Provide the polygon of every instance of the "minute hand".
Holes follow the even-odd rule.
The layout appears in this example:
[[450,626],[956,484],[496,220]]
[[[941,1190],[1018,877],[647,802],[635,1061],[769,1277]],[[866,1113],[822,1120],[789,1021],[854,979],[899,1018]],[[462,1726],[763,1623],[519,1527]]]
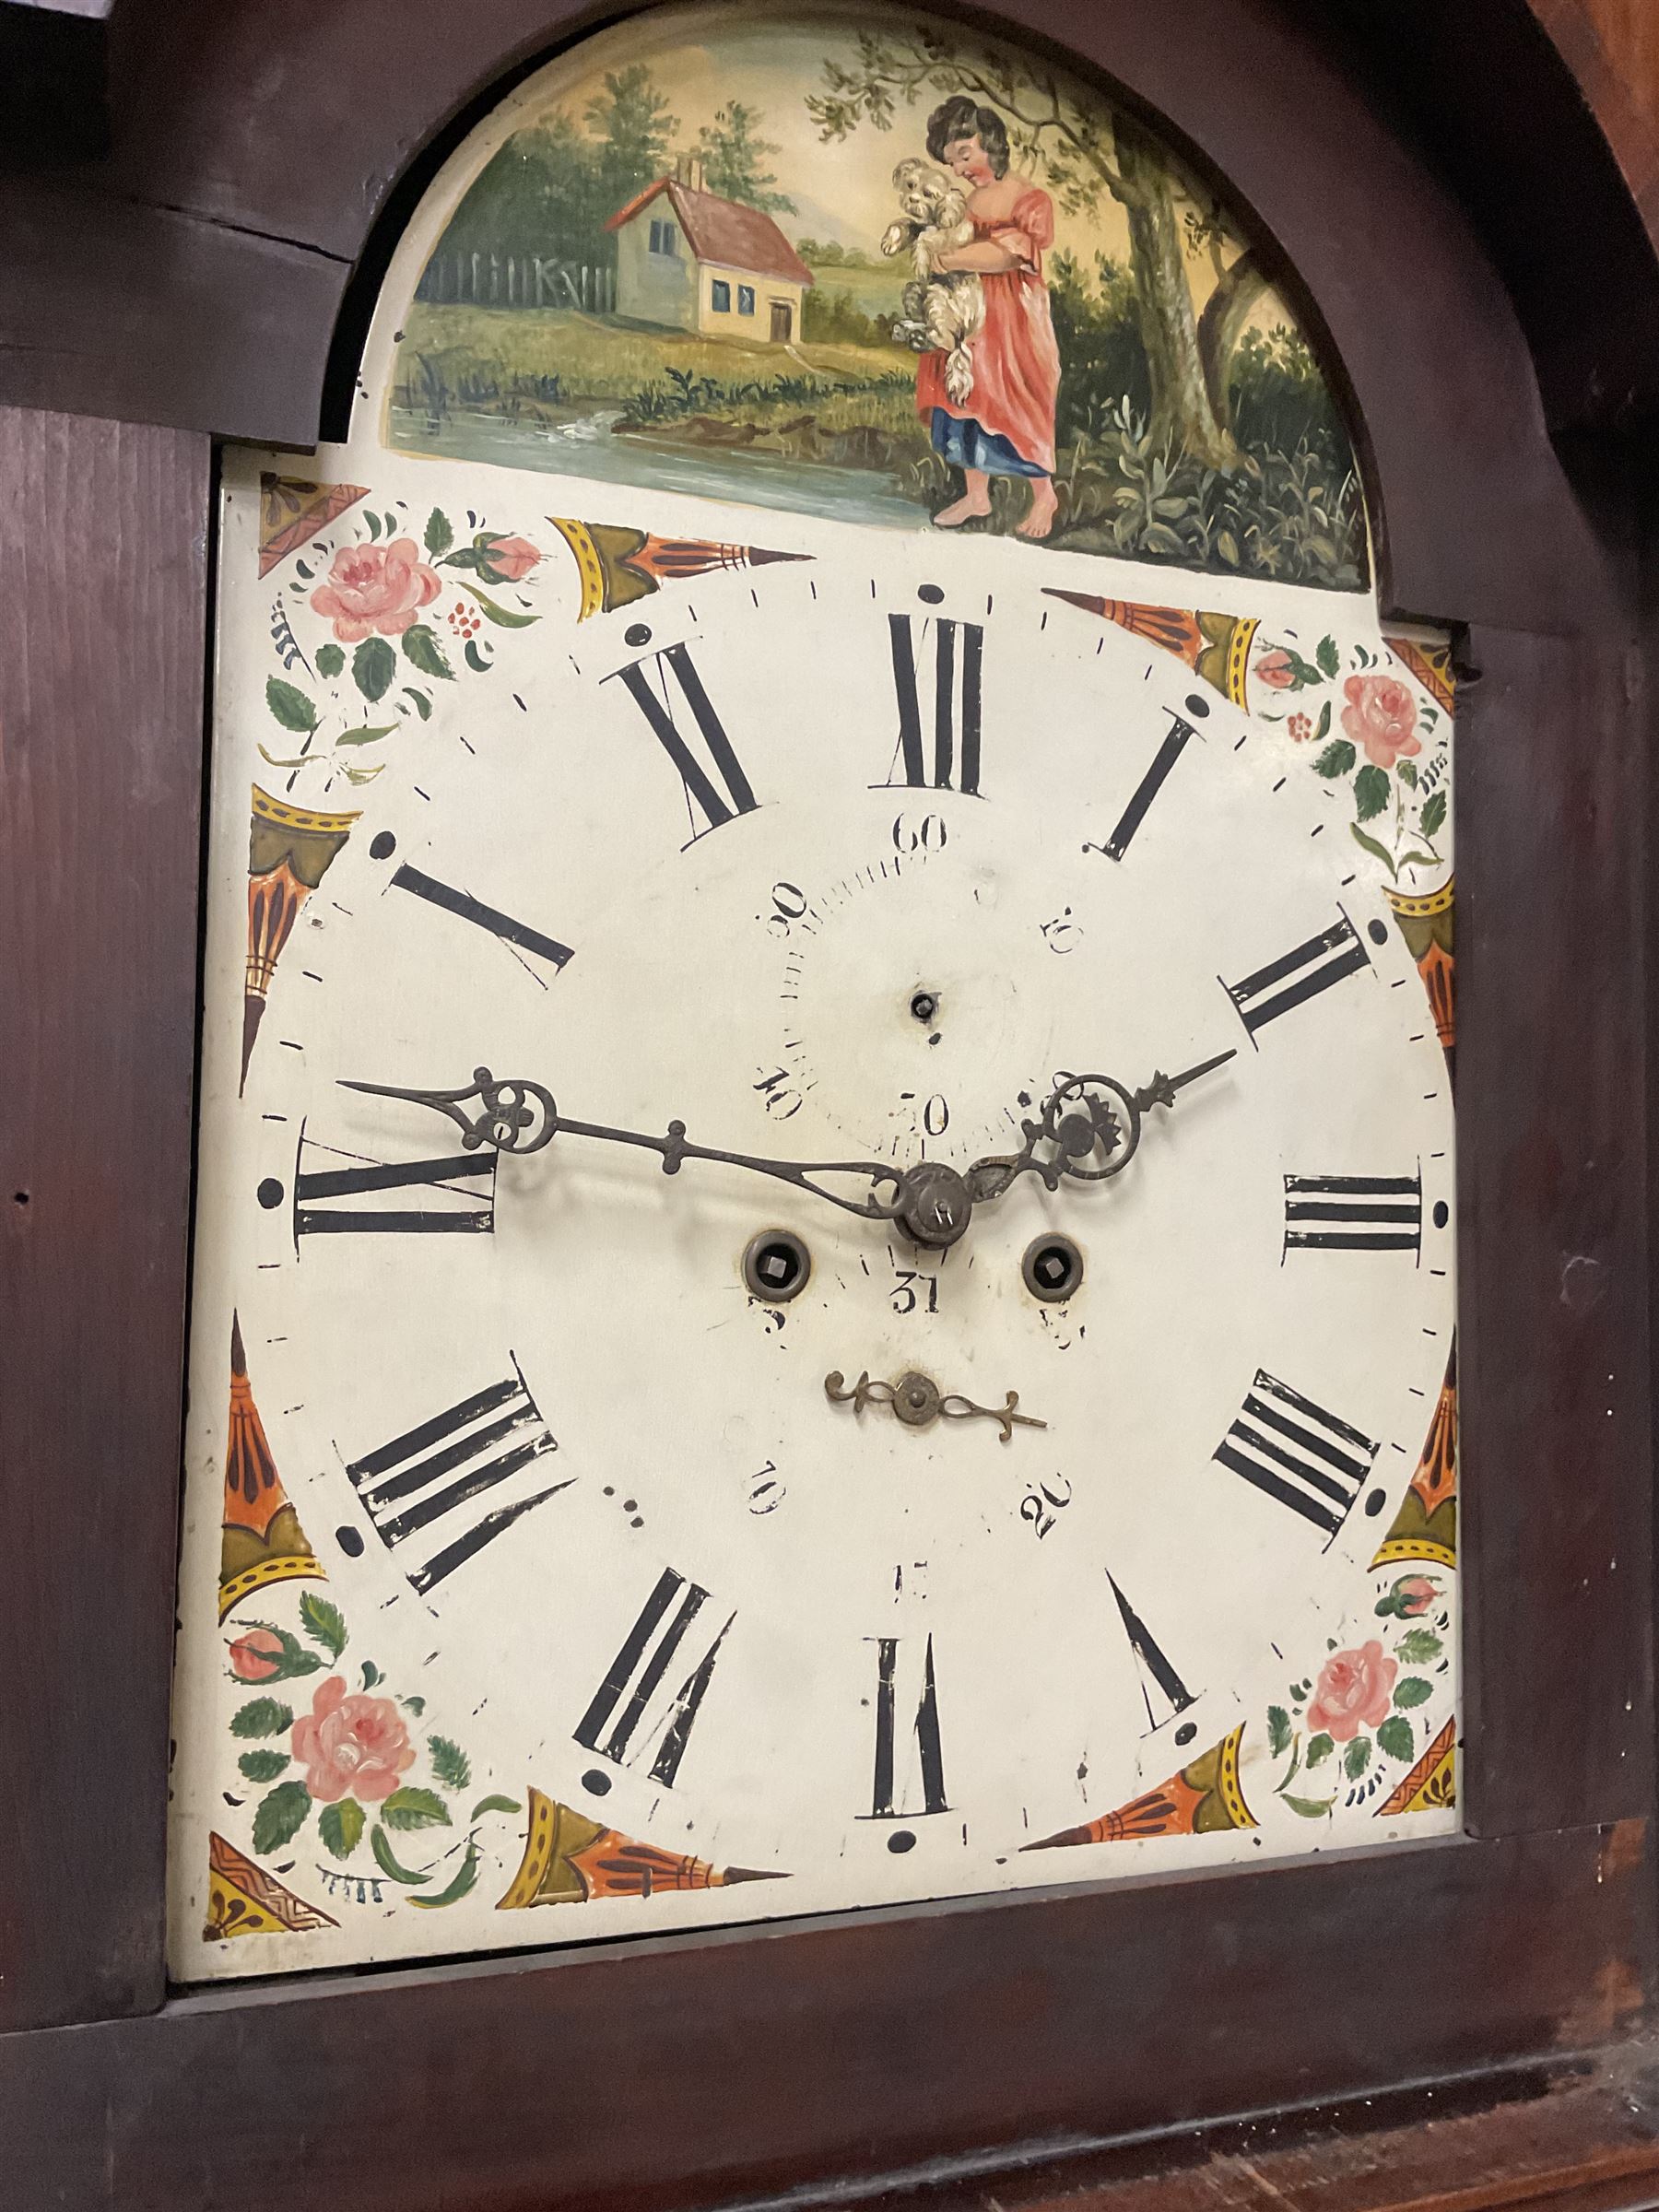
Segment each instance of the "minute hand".
[[1145,1117],[1152,1107],[1171,1108],[1180,1090],[1234,1058],[1235,1049],[1230,1049],[1171,1077],[1156,1071],[1148,1082],[1133,1092],[1113,1077],[1097,1074],[1064,1077],[1033,1119],[1022,1122],[1025,1143],[1016,1156],[986,1156],[967,1169],[964,1180],[973,1204],[982,1204],[1000,1196],[1024,1173],[1035,1173],[1052,1192],[1065,1179],[1099,1182],[1123,1171],[1138,1148]]
[[[791,1184],[860,1218],[879,1221],[899,1219],[905,1211],[905,1175],[893,1166],[865,1161],[785,1160],[703,1147],[687,1138],[684,1122],[671,1120],[665,1136],[563,1116],[550,1090],[524,1078],[496,1079],[488,1068],[478,1067],[470,1086],[452,1090],[427,1090],[346,1080],[339,1087],[423,1105],[451,1120],[460,1131],[465,1150],[489,1146],[500,1153],[527,1154],[539,1150],[559,1134],[625,1145],[658,1153],[665,1174],[677,1174],[684,1159],[697,1159],[740,1168]],[[824,1176],[859,1176],[872,1186],[863,1198],[848,1197],[813,1179]],[[881,1186],[891,1186],[890,1203],[877,1195]],[[467,1102],[477,1099],[477,1112],[468,1112]]]

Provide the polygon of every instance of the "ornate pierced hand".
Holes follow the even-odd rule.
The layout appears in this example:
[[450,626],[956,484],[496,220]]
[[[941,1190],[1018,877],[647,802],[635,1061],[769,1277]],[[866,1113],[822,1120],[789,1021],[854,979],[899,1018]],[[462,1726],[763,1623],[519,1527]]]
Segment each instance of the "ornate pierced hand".
[[1001,1196],[1023,1173],[1035,1173],[1052,1192],[1065,1180],[1100,1182],[1122,1172],[1138,1149],[1146,1115],[1153,1106],[1172,1108],[1179,1091],[1237,1056],[1231,1048],[1174,1076],[1157,1071],[1147,1084],[1132,1093],[1115,1077],[1099,1074],[1064,1077],[1033,1118],[1021,1122],[1025,1142],[1018,1155],[983,1157],[970,1167],[963,1177],[971,1204],[982,1205]]

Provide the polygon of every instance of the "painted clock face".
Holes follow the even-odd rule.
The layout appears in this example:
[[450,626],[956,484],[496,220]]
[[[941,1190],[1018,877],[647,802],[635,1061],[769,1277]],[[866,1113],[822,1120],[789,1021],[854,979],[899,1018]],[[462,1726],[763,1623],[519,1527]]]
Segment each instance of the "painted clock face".
[[[768,547],[735,542],[731,510],[649,487],[611,492],[485,465],[349,452],[316,483],[229,467],[194,1398],[175,1787],[175,1971],[194,1976],[581,1937],[1052,1882],[1386,1837],[1449,1818],[1453,1585],[1449,1524],[1454,1204],[1448,1005],[1434,1002],[1450,733],[1444,656],[1430,641],[1384,640],[1363,599],[1210,580],[1204,614],[1148,601],[1146,571],[1006,539],[769,516]],[[1389,819],[1357,836],[1348,776],[1391,713]]]

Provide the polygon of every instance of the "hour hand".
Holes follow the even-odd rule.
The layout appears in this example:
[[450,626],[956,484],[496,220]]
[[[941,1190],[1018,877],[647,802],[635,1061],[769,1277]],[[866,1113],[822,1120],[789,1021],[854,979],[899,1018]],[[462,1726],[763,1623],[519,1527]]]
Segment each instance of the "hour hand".
[[[527,1154],[540,1149],[560,1134],[630,1146],[658,1153],[665,1174],[676,1174],[685,1159],[699,1159],[740,1168],[782,1181],[865,1218],[886,1221],[900,1218],[905,1208],[905,1176],[885,1163],[782,1160],[702,1147],[688,1139],[685,1123],[672,1120],[664,1137],[613,1125],[590,1124],[561,1115],[552,1092],[527,1078],[496,1079],[488,1068],[478,1067],[470,1085],[457,1089],[419,1089],[347,1080],[340,1087],[419,1104],[443,1115],[459,1128],[465,1150],[488,1145],[500,1152]],[[814,1179],[825,1176],[857,1177],[869,1186],[863,1198],[851,1198]],[[877,1196],[883,1185],[891,1186],[891,1202]],[[466,1110],[475,1098],[477,1111]]]

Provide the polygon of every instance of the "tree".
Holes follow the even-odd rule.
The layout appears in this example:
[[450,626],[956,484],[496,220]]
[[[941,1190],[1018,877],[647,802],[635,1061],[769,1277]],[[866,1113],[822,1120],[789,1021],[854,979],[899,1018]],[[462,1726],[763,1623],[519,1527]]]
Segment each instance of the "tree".
[[1018,67],[994,50],[958,50],[920,27],[906,36],[860,35],[855,66],[824,62],[825,90],[806,96],[806,108],[824,140],[843,138],[863,122],[890,131],[900,100],[912,108],[924,93],[970,93],[1005,116],[1018,157],[1041,171],[1069,213],[1088,212],[1106,192],[1125,209],[1140,334],[1147,360],[1153,439],[1182,448],[1201,465],[1231,471],[1245,465],[1230,422],[1228,382],[1232,351],[1265,279],[1248,253],[1223,269],[1218,255],[1225,232],[1219,210],[1203,203],[1218,238],[1218,307],[1202,337],[1176,214],[1177,197],[1197,204],[1197,194],[1156,140],[1140,124],[1093,101],[1086,105],[1069,99],[1053,79]]
[[593,98],[585,111],[585,120],[595,145],[595,171],[608,218],[666,171],[669,152],[679,125],[677,118],[668,112],[668,98],[657,90],[646,64],[635,64],[621,71],[606,73],[603,91]]
[[699,134],[697,150],[703,159],[707,190],[770,214],[794,214],[796,205],[776,188],[776,175],[760,165],[782,151],[777,145],[753,135],[763,121],[762,115],[741,101],[732,100],[717,111],[713,124],[704,126]]

